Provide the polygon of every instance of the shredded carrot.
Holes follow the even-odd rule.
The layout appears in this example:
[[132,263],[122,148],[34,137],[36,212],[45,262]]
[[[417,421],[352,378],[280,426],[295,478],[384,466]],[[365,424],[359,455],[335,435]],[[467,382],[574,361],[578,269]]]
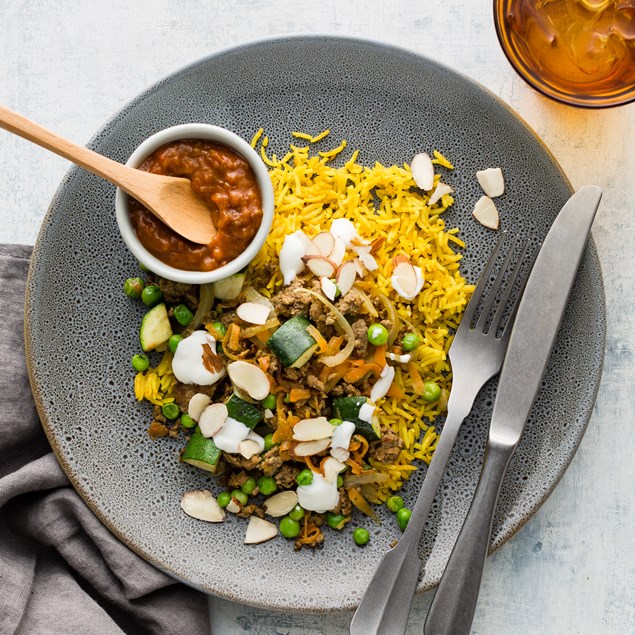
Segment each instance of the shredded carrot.
[[272,441],[274,444],[292,440],[293,433],[292,426],[289,420],[285,415],[284,405],[284,393],[280,392],[277,395],[276,412],[278,421],[277,428],[274,432],[272,437]]
[[351,472],[354,474],[361,474],[365,472],[363,466],[358,463],[351,458],[350,458],[346,460],[346,464],[351,468]]
[[217,341],[221,341],[222,342],[224,338],[223,334],[218,331],[218,330],[214,328],[213,324],[205,324],[205,328]]
[[363,437],[359,435],[354,435],[358,438],[358,443],[354,450],[351,450],[351,456],[352,460],[359,464],[363,463],[366,454],[369,448],[368,441]]
[[296,540],[296,544],[305,545],[312,545],[323,541],[324,537],[319,527],[317,527],[313,522],[309,523],[306,515],[305,517],[303,530],[300,536]]
[[309,325],[306,329],[307,333],[317,342],[319,348],[318,353],[326,353],[328,350],[328,343],[319,331],[314,325]]
[[362,379],[371,372],[377,377],[381,373],[381,369],[374,363],[364,363],[347,372],[344,376],[344,380],[348,383],[354,383]]
[[296,402],[309,399],[311,395],[311,391],[307,389],[296,388],[292,388],[289,394],[289,401],[292,403],[296,403]]
[[263,372],[267,373],[269,369],[271,363],[271,359],[270,356],[263,356],[258,359],[258,364],[263,371]]
[[312,459],[310,456],[306,456],[302,458],[304,459],[304,461],[309,469],[313,472],[320,473],[323,475],[323,470],[321,464],[318,468],[313,464]]
[[386,345],[375,346],[375,351],[373,357],[373,362],[379,366],[380,370],[383,369],[386,364]]
[[332,336],[328,343],[328,348],[327,355],[334,355],[338,352],[341,345],[344,341],[345,337],[343,336]]
[[425,389],[423,380],[420,375],[413,362],[409,362],[407,366],[412,382],[413,390],[417,395],[421,395],[424,393]]
[[370,517],[377,522],[380,522],[377,516],[364,497],[363,497],[358,488],[352,487],[346,489],[350,500],[359,510]]
[[393,381],[386,395],[392,398],[403,399],[406,397],[406,394],[400,386],[394,381]]
[[240,347],[240,326],[234,323],[230,325],[231,334],[229,334],[229,345],[232,350],[238,351]]

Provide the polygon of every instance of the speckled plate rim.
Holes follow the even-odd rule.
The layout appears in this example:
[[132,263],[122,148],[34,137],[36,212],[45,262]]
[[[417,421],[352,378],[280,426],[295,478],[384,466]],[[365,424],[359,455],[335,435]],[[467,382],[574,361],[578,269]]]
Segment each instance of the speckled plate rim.
[[[92,148],[109,129],[112,123],[124,112],[141,102],[174,78],[194,72],[199,68],[228,53],[237,54],[253,47],[270,43],[292,42],[297,45],[306,39],[337,43],[356,43],[373,46],[423,60],[428,64],[442,70],[448,70],[460,78],[474,90],[484,93],[510,114],[538,142],[569,189],[573,194],[574,188],[554,155],[531,126],[506,103],[486,87],[455,69],[408,49],[370,38],[349,37],[315,33],[300,33],[253,39],[238,45],[225,47],[176,70],[153,84],[128,102],[105,122],[87,143],[87,147]],[[233,601],[247,603],[263,609],[285,610],[278,605],[253,602],[218,588],[211,589],[182,578],[168,566],[142,547],[131,537],[121,532],[113,521],[102,513],[90,494],[81,484],[79,477],[72,471],[62,455],[55,432],[48,418],[41,388],[36,379],[32,357],[33,353],[31,324],[28,319],[32,301],[31,292],[37,264],[42,254],[45,237],[40,230],[34,246],[26,283],[24,335],[27,368],[37,411],[48,440],[71,484],[91,510],[114,536],[145,560],[163,572],[195,589]],[[606,339],[606,309],[603,279],[596,245],[592,233],[586,247],[591,257],[594,273],[598,274],[594,279],[601,301],[598,314],[598,331],[601,336],[601,358],[589,383],[592,387],[591,397],[582,412],[583,422],[577,429],[572,449],[560,466],[560,470],[543,490],[542,494],[528,510],[526,514],[511,525],[490,548],[490,555],[514,536],[533,516],[557,486],[574,457],[588,425],[600,386],[603,368]],[[42,227],[49,221],[55,207],[65,188],[79,168],[72,166],[64,176],[53,197],[42,223]],[[357,608],[354,604],[338,607],[311,608],[306,611],[314,613]],[[435,579],[428,584],[420,583],[416,593],[423,593],[436,587],[439,580]],[[303,609],[288,607],[296,612]]]

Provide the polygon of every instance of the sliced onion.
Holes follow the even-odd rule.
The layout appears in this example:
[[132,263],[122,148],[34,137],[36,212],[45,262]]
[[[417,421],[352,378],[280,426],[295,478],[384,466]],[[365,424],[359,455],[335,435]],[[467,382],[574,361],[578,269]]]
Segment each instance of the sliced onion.
[[199,293],[199,302],[197,310],[191,322],[181,334],[183,339],[195,331],[202,323],[203,317],[211,311],[212,306],[214,299],[214,292],[213,287],[214,283],[200,284]]
[[354,287],[357,292],[361,297],[363,301],[363,305],[372,317],[378,317],[378,312],[367,293],[357,284],[355,284]]
[[351,326],[348,322],[345,317],[334,305],[321,295],[309,289],[302,289],[300,290],[313,296],[326,306],[336,318],[336,322],[344,333],[347,339],[347,344],[340,352],[332,356],[320,357],[319,360],[327,366],[334,367],[340,364],[348,358],[354,350],[355,340],[355,336]]
[[377,294],[387,311],[389,321],[392,323],[392,327],[389,331],[387,343],[390,347],[395,340],[399,331],[400,325],[400,318],[394,305],[390,299],[382,293]]
[[383,483],[391,479],[387,473],[370,470],[367,470],[361,474],[355,475],[356,474],[347,473],[344,477],[344,487],[354,487],[369,484]]
[[261,325],[257,325],[252,327],[241,329],[240,336],[243,339],[252,337],[257,335],[262,332],[266,331],[277,326],[279,322],[278,318],[274,317],[268,320],[265,324]]
[[252,287],[249,286],[244,289],[244,293],[246,300],[252,302],[266,306],[270,309],[269,317],[271,318],[275,313],[274,306],[270,299],[261,294]]

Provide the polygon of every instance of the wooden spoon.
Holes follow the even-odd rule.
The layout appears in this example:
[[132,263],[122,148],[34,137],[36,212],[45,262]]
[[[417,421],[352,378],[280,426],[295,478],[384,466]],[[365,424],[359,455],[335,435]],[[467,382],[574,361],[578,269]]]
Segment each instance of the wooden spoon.
[[84,147],[75,144],[38,125],[0,104],[0,127],[43,147],[61,156],[116,185],[137,200],[174,231],[190,241],[200,244],[209,244],[216,233],[211,217],[209,209],[194,192],[188,179],[153,174],[125,166]]

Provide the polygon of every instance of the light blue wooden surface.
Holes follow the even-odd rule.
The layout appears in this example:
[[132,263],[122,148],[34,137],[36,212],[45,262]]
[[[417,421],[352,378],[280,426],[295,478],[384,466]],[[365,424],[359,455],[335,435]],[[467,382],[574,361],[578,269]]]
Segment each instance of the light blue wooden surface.
[[[489,0],[367,1],[245,0],[230,2],[195,0],[117,0],[113,1],[7,0],[0,2],[0,102],[83,144],[110,115],[151,83],[195,59],[221,48],[271,35],[314,32],[367,37],[391,43],[433,57],[484,84],[514,108],[542,137],[576,187],[592,182],[604,188],[604,198],[593,232],[599,251],[606,286],[608,331],[605,367],[597,404],[587,433],[572,464],[552,496],[520,533],[487,561],[473,634],[635,634],[635,435],[635,308],[632,296],[635,285],[635,105],[598,112],[578,110],[547,101],[527,87],[513,72],[500,51],[493,27]],[[0,170],[1,178],[0,242],[33,243],[49,201],[68,166],[65,161],[0,131]],[[211,610],[214,633],[234,635],[346,633],[351,616],[347,613],[315,616],[277,614],[214,599]],[[431,595],[416,597],[409,632],[420,634]]]

